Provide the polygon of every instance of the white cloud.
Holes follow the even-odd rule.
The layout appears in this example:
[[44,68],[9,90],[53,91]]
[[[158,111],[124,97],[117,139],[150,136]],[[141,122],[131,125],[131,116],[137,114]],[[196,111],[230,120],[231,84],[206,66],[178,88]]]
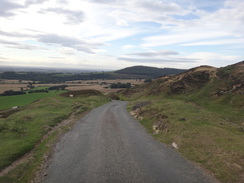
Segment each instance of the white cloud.
[[189,58],[197,58],[201,61],[199,61],[199,65],[208,65],[218,67],[220,67],[236,63],[244,59],[243,58],[243,57],[236,55],[226,55],[217,53],[209,52],[196,52],[191,54],[190,54],[186,57]]
[[163,14],[172,15],[184,15],[188,13],[188,11],[184,10],[182,7],[177,4],[173,2],[157,1],[143,0],[134,1],[137,3],[135,3],[136,7],[141,7],[143,9],[152,13],[158,13],[162,15]]
[[181,64],[185,63],[189,64],[188,67],[192,64],[199,63],[197,62],[202,61],[199,58],[195,57],[180,56],[180,53],[170,50],[161,50],[157,51],[152,51],[140,52],[130,53],[119,57],[116,59],[128,62],[135,63],[153,64],[167,64],[172,65],[173,63],[176,64]]
[[217,38],[225,37],[230,35],[230,33],[224,31],[211,31],[205,30],[207,31],[194,29],[192,30],[177,32],[175,32],[164,35],[159,35],[146,37],[143,39],[144,43],[140,45],[143,47],[153,47],[157,46],[168,45],[184,43],[188,43],[206,39]]
[[178,55],[179,53],[174,51],[168,50],[161,50],[159,51],[155,51],[141,52],[126,54],[129,55],[137,56],[146,57],[162,57],[172,55]]
[[61,36],[56,34],[48,34],[46,35],[40,35],[38,39],[39,42],[42,42],[47,44],[58,45],[65,47],[76,49],[78,51],[82,51],[88,53],[95,53],[91,50],[94,48],[94,49],[98,47],[104,45],[101,43],[89,42],[82,40],[76,39],[72,37]]
[[83,11],[71,10],[60,8],[46,8],[48,9],[44,9],[40,11],[40,13],[44,13],[43,14],[51,12],[51,13],[55,13],[59,15],[64,15],[66,18],[67,19],[65,23],[70,24],[79,24],[83,22],[84,20],[84,15]]
[[138,47],[134,45],[125,45],[121,48],[124,49],[132,49]]
[[62,54],[70,55],[74,55],[76,52],[76,50],[72,48],[66,47],[62,47],[58,49],[58,53],[59,52]]
[[244,44],[244,38],[242,39],[223,39],[210,41],[206,41],[194,42],[190,43],[182,44],[182,46],[196,46],[211,45],[243,45],[244,47],[243,42]]
[[0,17],[8,17],[16,15],[17,14],[13,12],[17,10],[22,8],[24,7],[20,4],[13,2],[12,2],[8,0],[1,0],[0,3]]
[[93,49],[91,50],[95,53],[103,53],[107,52],[107,50],[101,49]]
[[21,43],[10,41],[0,40],[0,44],[8,45],[6,46],[9,48],[21,49],[26,50],[47,50],[47,49],[37,45],[29,44]]
[[[183,45],[189,45],[198,41],[209,39],[214,39],[219,38],[220,41],[228,38],[234,40],[234,38],[240,39],[244,38],[244,12],[242,11],[244,7],[244,2],[238,1],[227,1],[224,7],[219,8],[217,11],[211,12],[207,12],[203,10],[196,10],[191,12],[199,17],[195,19],[179,19],[176,21],[168,19],[172,23],[168,22],[171,26],[161,26],[169,32],[167,33],[150,36],[144,38],[144,43],[142,43],[142,46],[147,47],[151,47],[165,45],[175,44],[179,44],[186,43]],[[222,41],[225,42],[227,45],[227,41]]]
[[118,60],[128,61],[128,62],[145,63],[149,64],[154,63],[163,63],[161,64],[166,63],[193,63],[198,62],[199,59],[185,58],[135,58],[123,57],[119,57]]
[[27,50],[31,50],[29,51],[36,50],[46,50],[48,49],[39,46],[28,44],[18,44],[20,45],[7,46],[10,48],[20,49]]
[[41,4],[49,0],[26,0],[25,3],[26,6],[34,5],[39,4]]
[[15,32],[9,32],[1,31],[0,29],[0,36],[13,37],[29,37],[32,35],[23,33]]

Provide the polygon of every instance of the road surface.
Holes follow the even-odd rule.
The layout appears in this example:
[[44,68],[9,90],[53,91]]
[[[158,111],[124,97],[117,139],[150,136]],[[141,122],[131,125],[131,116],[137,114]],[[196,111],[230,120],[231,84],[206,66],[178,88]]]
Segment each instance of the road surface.
[[126,110],[126,102],[118,101],[114,101],[97,108],[93,110],[83,118],[79,120],[72,130],[65,134],[55,148],[53,159],[48,168],[44,183],[134,183],[205,183],[216,182],[211,178],[205,176],[200,170],[196,168],[172,149],[161,143],[154,140],[136,120],[132,118]]

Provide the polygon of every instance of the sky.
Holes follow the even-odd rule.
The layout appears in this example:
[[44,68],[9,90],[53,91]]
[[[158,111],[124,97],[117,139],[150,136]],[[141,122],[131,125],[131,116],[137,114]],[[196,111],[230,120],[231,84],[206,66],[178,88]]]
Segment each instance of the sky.
[[182,68],[187,69],[202,65],[208,65],[216,67],[223,67],[244,60],[244,0],[122,0],[7,0],[0,0],[0,66],[47,67],[105,70],[113,70],[138,65],[142,65],[163,68]]

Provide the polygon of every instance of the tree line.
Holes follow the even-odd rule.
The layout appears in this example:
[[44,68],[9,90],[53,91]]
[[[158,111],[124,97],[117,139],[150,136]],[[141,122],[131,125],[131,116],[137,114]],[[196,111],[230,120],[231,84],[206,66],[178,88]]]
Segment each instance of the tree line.
[[78,74],[64,75],[56,73],[44,73],[30,72],[26,73],[8,72],[2,72],[4,73],[0,73],[0,79],[12,79],[12,80],[16,79],[20,81],[24,80],[28,80],[37,81],[40,83],[59,83],[67,81],[82,80],[86,80],[105,79],[114,79],[113,75],[109,73],[96,73],[82,74]]
[[50,89],[51,90],[66,90],[64,89],[68,86],[66,85],[60,85],[58,86],[52,86],[48,88],[44,89],[36,90],[22,91],[18,91],[8,90],[4,92],[1,94],[0,95],[1,96],[10,96],[19,95],[23,95],[29,93],[29,94],[32,93],[48,93]]

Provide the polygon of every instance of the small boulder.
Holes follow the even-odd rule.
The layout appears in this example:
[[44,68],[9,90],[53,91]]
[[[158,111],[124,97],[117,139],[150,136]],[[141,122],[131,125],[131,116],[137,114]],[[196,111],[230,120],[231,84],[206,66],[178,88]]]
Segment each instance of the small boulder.
[[173,141],[172,146],[173,148],[178,149],[178,145],[174,142]]
[[19,107],[17,106],[15,106],[11,108],[13,109],[11,110],[15,111],[19,109]]

